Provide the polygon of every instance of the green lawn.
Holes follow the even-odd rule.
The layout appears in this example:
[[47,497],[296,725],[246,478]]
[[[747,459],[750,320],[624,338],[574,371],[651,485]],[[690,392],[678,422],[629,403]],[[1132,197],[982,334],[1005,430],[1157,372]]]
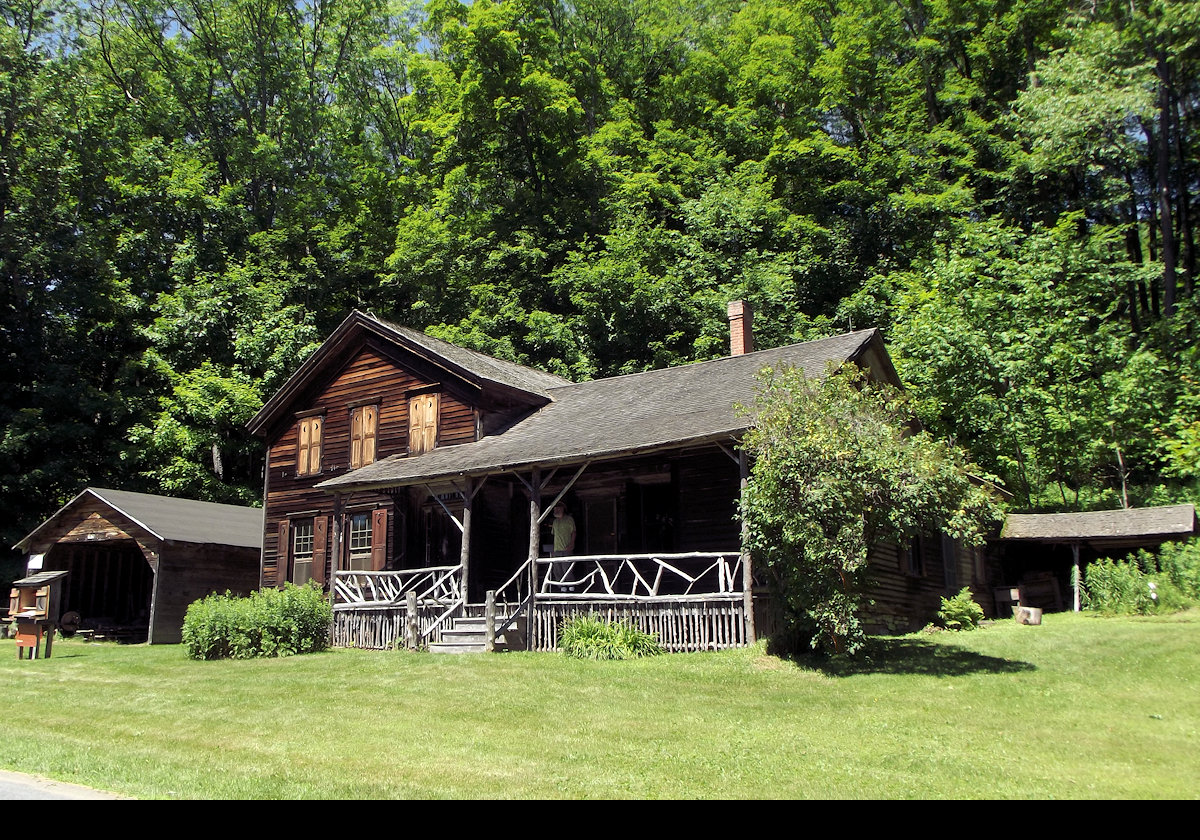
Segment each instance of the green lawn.
[[475,797],[1196,797],[1200,791],[1200,612],[1138,620],[1050,614],[1041,628],[1003,622],[975,633],[922,635],[877,641],[870,664],[824,669],[782,661],[757,650],[666,656],[642,661],[591,663],[549,654],[462,656],[342,651],[277,660],[190,662],[180,648],[58,642],[52,660],[17,661],[12,641],[0,642],[0,766],[142,797],[250,798]]

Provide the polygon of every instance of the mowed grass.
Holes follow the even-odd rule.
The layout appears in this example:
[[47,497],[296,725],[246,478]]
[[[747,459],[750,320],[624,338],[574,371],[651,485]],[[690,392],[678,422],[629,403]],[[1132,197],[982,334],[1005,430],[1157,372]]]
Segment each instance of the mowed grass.
[[193,798],[600,797],[878,797],[1195,798],[1200,792],[1200,612],[1162,618],[1126,619],[1051,614],[1040,628],[1003,622],[974,633],[920,635],[875,641],[871,662],[842,667],[788,662],[756,649],[709,654],[673,655],[631,662],[582,662],[551,654],[451,656],[345,650],[276,660],[191,662],[179,648],[59,642],[51,660],[17,662],[12,641],[0,642],[0,766],[141,797]]

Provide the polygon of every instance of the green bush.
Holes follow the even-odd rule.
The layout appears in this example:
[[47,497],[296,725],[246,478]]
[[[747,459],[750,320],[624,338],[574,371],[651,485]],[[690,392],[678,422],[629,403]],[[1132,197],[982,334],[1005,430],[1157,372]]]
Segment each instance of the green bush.
[[607,622],[594,615],[580,616],[564,621],[560,630],[559,643],[563,652],[570,656],[581,659],[604,660],[621,660],[655,655],[664,652],[655,635],[642,632],[626,622]]
[[1102,613],[1141,615],[1179,611],[1193,605],[1195,598],[1192,580],[1196,572],[1190,556],[1171,554],[1159,557],[1140,550],[1135,557],[1126,560],[1102,559],[1090,563],[1085,570],[1082,596],[1084,608]]
[[284,656],[325,650],[328,646],[332,613],[331,608],[319,586],[311,583],[305,586],[286,584],[282,590],[266,589],[255,592],[243,599],[229,594],[209,596],[190,605],[185,616],[182,638],[185,651],[190,658],[203,660]]
[[952,631],[971,630],[977,628],[984,617],[983,609],[973,598],[969,588],[964,587],[957,595],[951,598],[942,597],[941,602],[941,609],[938,613],[939,618],[945,628]]

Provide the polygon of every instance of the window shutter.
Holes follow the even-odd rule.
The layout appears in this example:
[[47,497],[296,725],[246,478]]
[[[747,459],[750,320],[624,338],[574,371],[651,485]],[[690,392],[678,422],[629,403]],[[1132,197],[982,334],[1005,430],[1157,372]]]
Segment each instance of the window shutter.
[[351,423],[350,438],[351,442],[350,465],[352,469],[360,467],[364,463],[363,458],[363,411],[361,408],[351,411]]
[[389,511],[384,507],[373,512],[372,523],[371,568],[375,571],[382,571],[386,564],[386,560],[388,515]]
[[314,520],[314,537],[312,567],[312,579],[324,587],[326,579],[325,573],[326,559],[326,545],[329,517],[325,516],[316,516]]
[[314,474],[320,472],[321,466],[323,417],[313,417],[311,421],[312,427],[310,442],[308,472]]
[[369,464],[375,462],[376,452],[376,447],[378,412],[378,406],[363,406],[362,413],[362,464]]
[[278,542],[276,560],[276,571],[275,586],[281,588],[287,579],[288,560],[290,553],[290,535],[289,522],[286,518],[278,522]]
[[440,395],[436,393],[418,395],[410,400],[409,447],[410,454],[419,454],[431,451],[437,445],[438,421]]
[[298,437],[296,469],[298,475],[306,475],[309,471],[308,467],[311,443],[311,423],[306,419],[301,419],[298,425]]

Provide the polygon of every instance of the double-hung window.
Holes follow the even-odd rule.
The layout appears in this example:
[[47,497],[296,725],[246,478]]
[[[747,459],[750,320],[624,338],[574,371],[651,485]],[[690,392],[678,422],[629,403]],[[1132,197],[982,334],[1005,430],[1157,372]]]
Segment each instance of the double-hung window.
[[373,529],[372,522],[372,515],[368,513],[359,513],[349,516],[349,563],[348,568],[353,571],[363,571],[372,569]]
[[314,536],[314,523],[312,519],[294,521],[291,526],[292,540],[292,582],[298,585],[304,584],[313,578]]

